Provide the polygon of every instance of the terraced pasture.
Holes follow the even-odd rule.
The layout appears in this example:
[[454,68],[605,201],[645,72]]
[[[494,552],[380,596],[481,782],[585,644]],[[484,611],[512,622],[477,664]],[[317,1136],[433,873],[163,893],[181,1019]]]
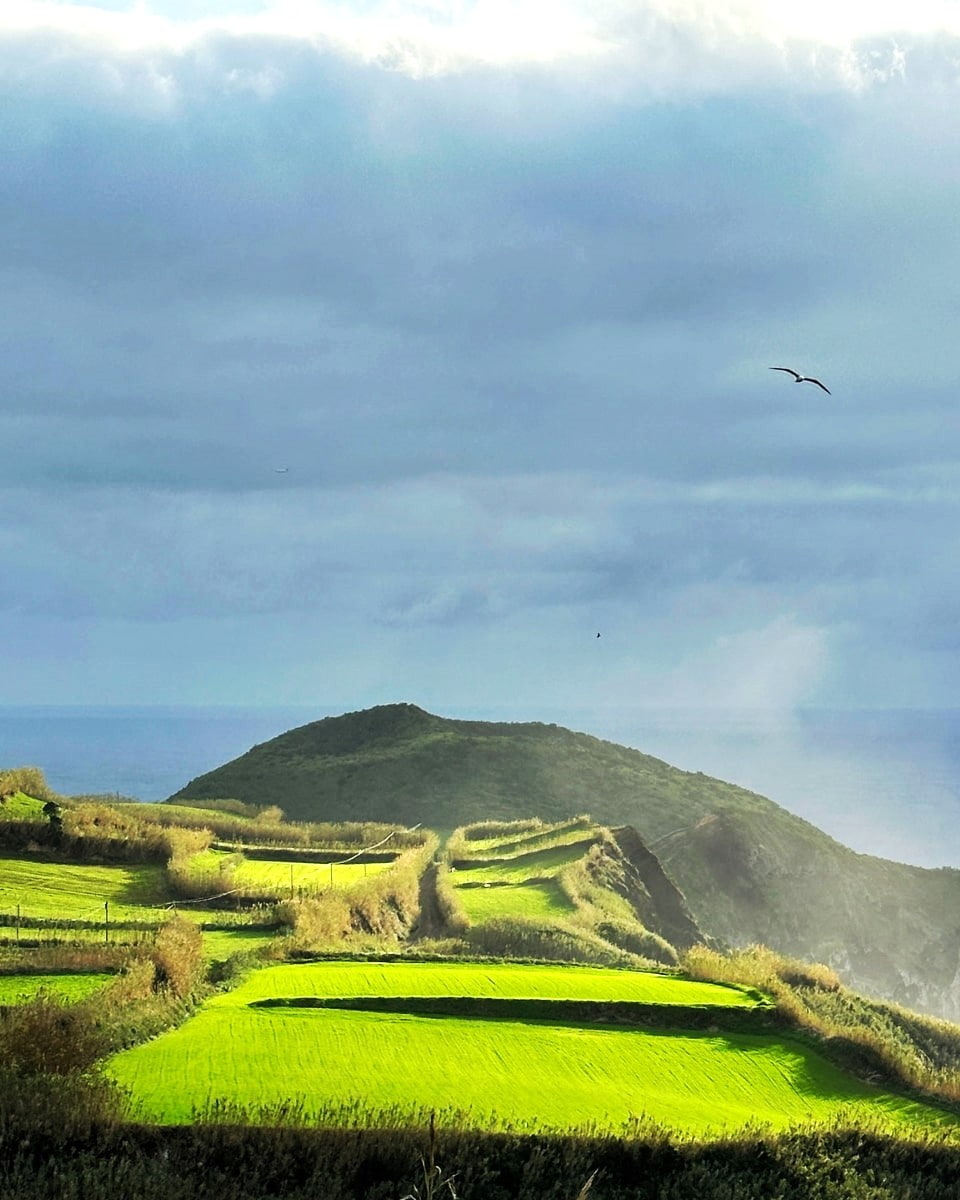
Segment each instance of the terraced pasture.
[[79,1001],[92,994],[107,983],[113,977],[105,973],[73,974],[59,973],[38,974],[0,975],[0,1005],[13,1005],[27,1002],[43,991],[62,997],[70,1001]]
[[[0,856],[0,911],[10,913],[20,904],[21,915],[40,918],[97,919],[103,916],[105,902],[109,902],[109,913],[112,920],[142,920],[148,916],[143,907],[160,906],[167,898],[162,868],[156,865],[102,866],[52,863]],[[152,912],[161,917],[161,909],[154,907]]]
[[[555,878],[559,871],[582,856],[584,831],[581,827],[570,834],[573,840],[502,858],[493,858],[480,865],[468,865],[468,861],[461,860],[448,876],[461,906],[472,923],[480,923],[494,917],[519,915],[535,919],[565,917],[574,911],[574,906],[556,882]],[[494,854],[492,846],[488,852]]]
[[231,992],[211,1002],[216,1007],[240,1008],[263,999],[305,997],[463,996],[514,999],[565,999],[603,1001],[622,1000],[638,1003],[753,1007],[758,1003],[754,994],[744,990],[662,974],[600,967],[479,962],[454,963],[334,961],[271,966],[255,972]]
[[517,914],[534,920],[564,917],[574,911],[574,907],[555,881],[550,880],[540,883],[534,882],[500,886],[489,884],[477,887],[457,886],[457,897],[462,908],[471,922],[478,924],[493,918]]
[[552,825],[519,834],[515,833],[481,839],[464,839],[460,844],[467,857],[474,858],[496,857],[505,858],[538,850],[584,842],[590,837],[592,826],[588,823],[576,821]]
[[[233,874],[233,886],[267,894],[285,896],[290,894],[291,889],[315,892],[329,888],[348,889],[360,881],[389,869],[391,862],[363,863],[309,863],[249,858]],[[231,858],[227,852],[210,850],[195,856],[191,863],[194,869],[215,874]]]
[[[278,995],[397,994],[467,994],[530,996],[630,998],[703,994],[690,981],[601,969],[474,964],[404,964],[333,963],[266,968],[232,993],[215,998],[182,1027],[112,1058],[107,1071],[134,1094],[147,1120],[189,1122],[193,1113],[217,1098],[255,1108],[300,1100],[309,1113],[336,1106],[425,1108],[462,1111],[475,1126],[570,1129],[588,1124],[614,1130],[641,1113],[695,1134],[719,1133],[760,1119],[778,1128],[805,1121],[832,1121],[867,1101],[872,1115],[896,1123],[941,1123],[943,1113],[854,1081],[804,1045],[761,1034],[658,1031],[522,1020],[522,998],[517,1001],[518,1019],[500,1020],[301,1008],[253,1008],[250,1001]],[[750,1003],[749,998],[730,989],[718,989],[726,1003]]]

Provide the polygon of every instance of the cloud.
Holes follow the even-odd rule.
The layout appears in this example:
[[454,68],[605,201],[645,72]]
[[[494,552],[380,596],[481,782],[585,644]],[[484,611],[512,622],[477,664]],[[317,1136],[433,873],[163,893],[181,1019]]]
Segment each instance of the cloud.
[[[960,37],[960,18],[948,0],[931,0],[906,7],[898,3],[846,7],[824,2],[771,4],[761,0],[608,0],[604,3],[488,0],[438,0],[432,3],[385,0],[354,7],[325,0],[283,0],[277,3],[208,5],[206,16],[172,1],[116,7],[23,0],[0,15],[0,31],[22,44],[38,35],[56,39],[56,53],[30,55],[34,69],[65,71],[78,56],[95,55],[102,62],[86,85],[152,102],[161,112],[177,102],[181,90],[173,60],[196,53],[215,61],[228,43],[242,59],[252,42],[269,51],[258,65],[220,62],[218,73],[222,89],[268,97],[285,85],[284,59],[294,47],[345,55],[385,70],[419,78],[491,68],[565,67],[581,83],[659,97],[669,93],[692,94],[803,80],[811,87],[862,89],[906,77],[915,52],[924,58],[928,38]],[[956,73],[948,56],[941,60],[941,70]]]

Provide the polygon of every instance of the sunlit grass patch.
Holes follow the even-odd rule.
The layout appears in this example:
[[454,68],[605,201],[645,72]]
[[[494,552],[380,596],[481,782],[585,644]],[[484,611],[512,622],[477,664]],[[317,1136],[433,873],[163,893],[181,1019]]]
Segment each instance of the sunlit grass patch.
[[521,915],[531,919],[538,919],[569,915],[575,907],[554,880],[541,883],[528,883],[501,885],[490,884],[471,887],[458,886],[457,899],[470,921],[476,923],[496,917]]
[[0,860],[0,912],[14,912],[19,903],[22,916],[96,920],[104,917],[104,903],[109,903],[109,914],[114,920],[145,919],[144,907],[152,909],[152,915],[162,915],[157,907],[167,899],[163,869],[157,865],[96,866],[45,862],[2,856]]
[[331,888],[348,889],[364,879],[384,872],[392,866],[392,861],[370,863],[350,862],[316,863],[274,859],[245,858],[232,868],[236,856],[224,851],[210,849],[196,855],[190,860],[190,869],[198,875],[209,876],[213,887],[220,878],[225,881],[223,886],[280,898],[293,897],[302,893],[313,895]]
[[70,1001],[79,1001],[92,994],[114,977],[106,973],[75,974],[71,973],[0,975],[0,1005],[13,1005],[27,1002],[35,997],[41,990],[64,998]]
[[460,839],[457,844],[458,851],[470,858],[484,858],[489,857],[506,858],[539,850],[585,842],[596,828],[593,823],[578,820],[528,831],[522,834],[512,834],[481,839]]
[[543,879],[553,877],[565,866],[583,856],[583,847],[575,844],[554,846],[509,858],[497,859],[481,866],[466,866],[461,863],[451,873],[451,881],[454,886],[488,882],[521,883],[530,879]]
[[806,1121],[832,1122],[858,1104],[894,1124],[943,1122],[943,1113],[857,1082],[806,1047],[764,1035],[657,1032],[527,1022],[425,1017],[410,1014],[224,1007],[213,1001],[184,1026],[112,1059],[107,1071],[133,1093],[148,1120],[184,1122],[216,1098],[253,1107],[300,1100],[308,1110],[335,1103],[465,1110],[478,1127],[499,1128],[514,1124],[569,1130],[589,1122],[613,1131],[641,1113],[681,1130],[705,1134],[727,1132],[757,1121],[779,1128]]
[[0,807],[0,820],[46,820],[43,810],[45,802],[18,791],[7,797]]
[[263,999],[301,997],[424,996],[467,996],[524,999],[620,1000],[651,1004],[676,1004],[754,1007],[757,998],[744,990],[680,978],[674,975],[600,967],[495,962],[335,961],[284,964],[257,970],[237,988],[213,1002],[216,1006],[238,1008]]
[[238,953],[252,953],[269,945],[277,939],[274,933],[251,930],[236,929],[238,930],[203,930],[202,954],[205,960],[212,961],[223,961]]

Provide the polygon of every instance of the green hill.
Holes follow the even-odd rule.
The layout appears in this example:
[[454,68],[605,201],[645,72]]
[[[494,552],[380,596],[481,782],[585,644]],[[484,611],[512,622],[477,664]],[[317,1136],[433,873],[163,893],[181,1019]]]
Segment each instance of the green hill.
[[415,823],[446,829],[476,821],[534,816],[553,822],[584,812],[608,826],[633,826],[683,892],[693,916],[705,933],[737,946],[760,941],[786,953],[829,963],[859,990],[958,1020],[960,1007],[960,870],[928,870],[856,853],[762,796],[698,773],[685,772],[641,752],[553,725],[497,723],[446,719],[400,703],[321,720],[287,732],[187,784],[171,801],[232,797],[252,804],[279,804],[291,818],[302,820],[357,819]]

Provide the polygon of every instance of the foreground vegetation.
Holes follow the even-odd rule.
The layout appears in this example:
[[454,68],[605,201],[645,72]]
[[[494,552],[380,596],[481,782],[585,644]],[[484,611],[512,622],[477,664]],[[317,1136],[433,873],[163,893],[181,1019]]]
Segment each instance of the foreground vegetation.
[[[108,1073],[136,1096],[149,1120],[180,1123],[215,1103],[268,1108],[293,1100],[309,1113],[324,1108],[465,1111],[461,1120],[476,1128],[568,1129],[586,1124],[610,1132],[642,1113],[677,1130],[713,1135],[757,1121],[777,1126],[860,1117],[855,1106],[868,1104],[872,1120],[927,1124],[954,1123],[949,1115],[857,1081],[808,1046],[738,1020],[732,1030],[728,1015],[756,1009],[759,999],[737,989],[636,972],[499,964],[317,964],[261,970],[233,991],[208,1001],[184,1026],[112,1059]],[[669,1028],[643,1027],[647,1008],[669,1007]],[[602,1024],[614,1001],[627,1025]],[[684,1027],[695,1025],[705,1006],[709,1011],[709,1030]],[[424,997],[444,997],[445,1004],[425,1004]],[[496,1005],[476,1003],[480,998],[497,997]],[[401,997],[402,1003],[384,1004],[385,996]],[[349,997],[367,998],[347,1006]]]
[[0,941],[0,1199],[43,1195],[175,1197],[439,1197],[671,1197],[867,1200],[960,1195],[960,1029],[849,993],[830,971],[758,948],[728,956],[705,946],[678,893],[631,831],[610,831],[590,820],[486,822],[455,831],[443,848],[435,835],[363,823],[295,825],[275,805],[219,800],[151,807],[53,797],[40,775],[10,774],[0,812],[0,915],[7,933]]

